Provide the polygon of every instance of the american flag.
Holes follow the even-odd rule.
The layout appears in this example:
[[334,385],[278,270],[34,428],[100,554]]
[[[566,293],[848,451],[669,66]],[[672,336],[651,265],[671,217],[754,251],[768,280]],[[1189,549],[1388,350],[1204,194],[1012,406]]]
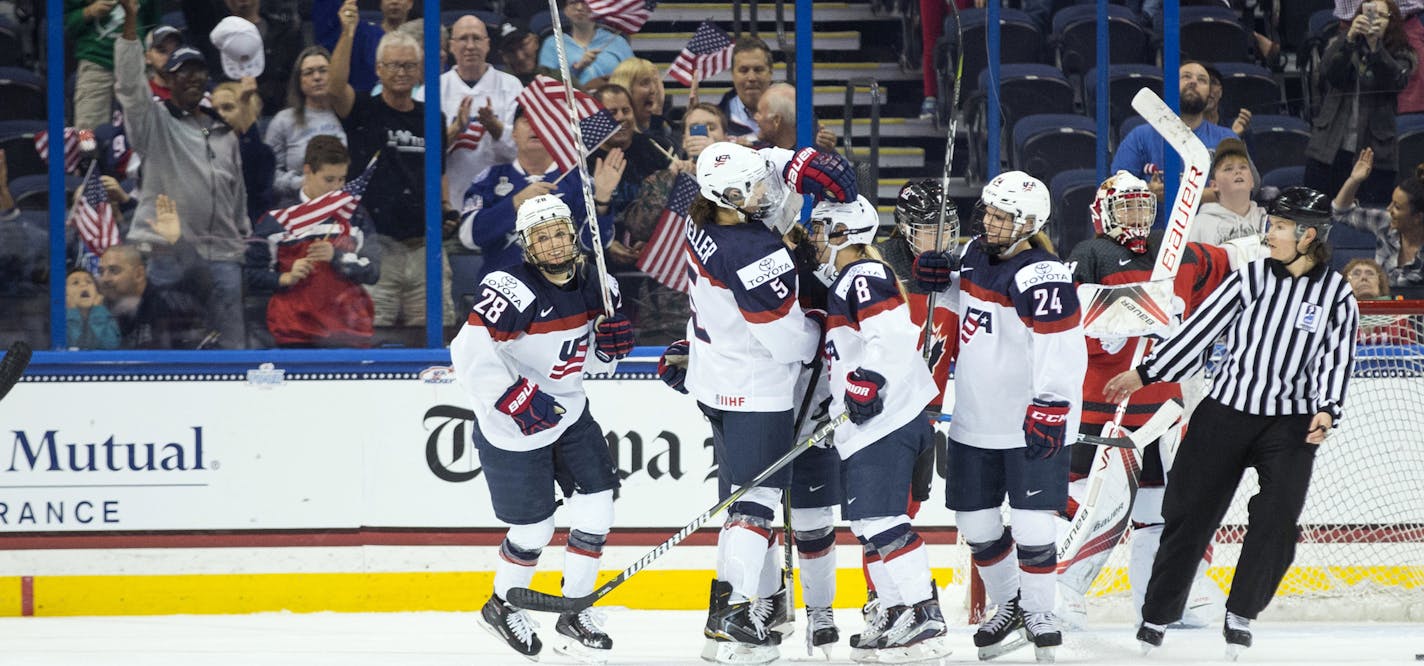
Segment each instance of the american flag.
[[714,24],[704,21],[699,26],[692,39],[672,64],[667,76],[685,85],[691,86],[694,79],[705,80],[729,68],[732,62],[733,41],[726,32]]
[[451,143],[449,150],[450,154],[459,150],[473,150],[477,148],[479,143],[486,133],[485,127],[477,121],[471,121],[468,125]]
[[587,151],[591,153],[596,150],[610,137],[621,128],[621,124],[615,120],[611,113],[606,109],[599,109],[597,112],[581,120],[580,124],[581,136]]
[[290,236],[297,237],[304,235],[304,231],[317,224],[329,221],[333,221],[341,227],[340,236],[349,234],[350,221],[373,174],[379,153],[372,159],[360,176],[346,183],[342,188],[287,208],[275,210],[270,213],[287,231]]
[[657,5],[657,0],[589,0],[587,4],[595,21],[627,34],[637,33],[644,25]]
[[82,196],[72,211],[70,223],[74,225],[84,243],[92,254],[99,255],[110,247],[119,243],[118,229],[110,202],[100,180],[99,171],[91,166],[84,182]]
[[[532,130],[540,139],[558,167],[566,172],[577,167],[581,158],[580,151],[575,147],[569,127],[569,118],[564,83],[540,74],[519,95],[516,100],[530,120]],[[598,112],[601,108],[598,102],[588,94],[574,90],[575,104],[578,110],[577,116],[582,120]]]
[[[89,130],[78,130],[72,127],[66,127],[64,131],[64,160],[66,173],[77,173],[78,165],[83,153],[81,146],[82,141],[93,145],[93,132]],[[49,143],[47,130],[35,133],[34,142],[36,150],[40,158],[48,163]]]
[[669,194],[668,201],[650,241],[637,262],[637,267],[666,287],[685,293],[689,290],[684,249],[684,239],[689,207],[699,193],[699,187],[695,179],[687,173],[679,173]]

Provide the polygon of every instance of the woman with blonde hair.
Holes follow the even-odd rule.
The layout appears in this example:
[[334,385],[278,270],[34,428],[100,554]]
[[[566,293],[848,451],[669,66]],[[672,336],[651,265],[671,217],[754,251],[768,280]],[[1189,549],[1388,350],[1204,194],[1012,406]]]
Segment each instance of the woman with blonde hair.
[[630,100],[637,127],[641,132],[670,140],[673,138],[671,128],[666,121],[663,114],[665,91],[661,79],[661,74],[656,65],[650,61],[638,56],[621,61],[609,77],[609,83],[620,85],[630,92]]

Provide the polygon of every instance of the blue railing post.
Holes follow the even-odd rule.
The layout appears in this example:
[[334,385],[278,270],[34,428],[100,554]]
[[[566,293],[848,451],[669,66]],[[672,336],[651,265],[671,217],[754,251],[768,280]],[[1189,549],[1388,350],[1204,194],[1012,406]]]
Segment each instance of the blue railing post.
[[46,1],[46,70],[45,74],[46,90],[47,125],[49,140],[48,180],[49,242],[50,349],[62,349],[67,345],[65,294],[64,288],[66,268],[65,220],[68,204],[66,197],[64,147],[65,94],[64,67],[65,51],[63,21],[63,3],[56,0]]
[[441,112],[440,63],[440,37],[441,17],[439,0],[423,0],[423,32],[425,107],[424,130],[425,141],[424,166],[425,209],[422,213],[426,223],[426,347],[438,348],[443,346],[443,282],[442,259],[443,252],[441,170],[444,143],[443,136],[444,129]]
[[[986,20],[987,33],[986,37],[989,75],[987,83],[988,98],[986,139],[987,143],[987,177],[991,179],[999,174],[1001,161],[1000,148],[1002,144],[1001,107],[998,85],[1000,80],[1001,46],[1000,13],[1002,0],[989,0],[986,4],[987,13]],[[966,77],[977,77],[979,73],[966,71],[961,74]]]
[[[1163,24],[1164,28],[1163,51],[1163,98],[1167,105],[1180,114],[1179,83],[1180,53],[1179,22],[1179,0],[1165,0],[1163,4]],[[1161,167],[1164,171],[1164,199],[1171,199],[1175,197],[1179,183],[1182,164],[1180,157],[1171,148],[1164,145],[1164,163]]]
[[1095,114],[1097,122],[1096,153],[1096,175],[1099,183],[1107,179],[1110,163],[1109,148],[1109,136],[1111,129],[1109,97],[1108,93],[1110,66],[1110,36],[1108,14],[1109,0],[1097,0],[1096,35],[1097,97],[1095,101]]
[[[813,59],[814,41],[812,25],[812,0],[795,0],[795,31],[796,59],[795,63],[786,63],[787,67],[795,67],[796,81],[797,147],[814,146],[818,123],[815,113]],[[802,222],[810,218],[812,203],[809,197],[804,197],[801,215]],[[864,193],[868,200],[875,200],[873,193]]]

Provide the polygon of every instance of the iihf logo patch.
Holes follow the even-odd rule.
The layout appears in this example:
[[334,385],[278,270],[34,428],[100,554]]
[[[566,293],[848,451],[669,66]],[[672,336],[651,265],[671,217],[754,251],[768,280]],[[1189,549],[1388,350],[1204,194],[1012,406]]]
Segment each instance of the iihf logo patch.
[[1295,328],[1310,332],[1317,332],[1320,323],[1319,319],[1322,308],[1314,304],[1308,303],[1303,303],[1297,313],[1295,324]]

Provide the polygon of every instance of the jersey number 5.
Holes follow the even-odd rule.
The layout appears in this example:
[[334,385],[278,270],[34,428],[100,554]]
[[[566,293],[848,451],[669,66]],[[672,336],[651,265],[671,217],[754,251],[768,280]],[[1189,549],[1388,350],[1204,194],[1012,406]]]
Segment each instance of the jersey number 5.
[[1034,299],[1036,303],[1035,312],[1035,316],[1046,316],[1050,314],[1050,310],[1054,314],[1062,314],[1062,307],[1059,295],[1059,288],[1055,287],[1050,290],[1040,290],[1034,291]]
[[484,318],[487,323],[495,323],[510,303],[493,290],[485,287],[480,301],[473,306],[473,310]]

